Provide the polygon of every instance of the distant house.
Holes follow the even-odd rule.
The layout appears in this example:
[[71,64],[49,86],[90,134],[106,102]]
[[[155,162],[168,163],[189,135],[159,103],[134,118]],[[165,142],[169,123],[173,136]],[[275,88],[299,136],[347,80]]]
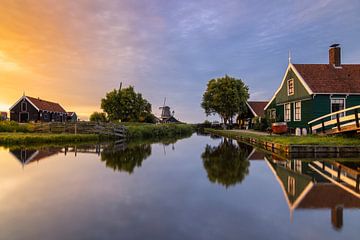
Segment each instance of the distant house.
[[38,121],[45,122],[51,122],[53,121],[58,122],[62,122],[66,121],[67,117],[67,113],[64,109],[60,104],[40,99],[41,98],[35,98],[23,95],[10,109],[10,120],[18,122],[27,122],[31,121],[38,122]]
[[76,113],[74,112],[67,112],[67,121],[71,122],[75,122],[78,121],[78,117]]
[[264,109],[268,102],[266,101],[249,101],[246,103],[247,107],[247,112],[245,116],[239,116],[237,120],[237,122],[241,128],[252,128],[252,127],[255,123],[256,120],[265,117],[265,111]]
[[0,121],[2,121],[7,120],[7,112],[0,112]]
[[308,128],[308,122],[321,116],[353,106],[360,105],[360,64],[341,64],[341,50],[338,44],[333,44],[329,50],[329,64],[292,64],[289,58],[289,63],[282,81],[278,89],[264,109],[265,109],[269,117],[278,122],[286,122],[290,128]]

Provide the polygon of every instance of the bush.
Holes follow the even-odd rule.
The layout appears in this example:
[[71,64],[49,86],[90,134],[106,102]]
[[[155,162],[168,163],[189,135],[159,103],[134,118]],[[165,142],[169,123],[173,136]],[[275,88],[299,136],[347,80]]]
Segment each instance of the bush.
[[266,118],[262,117],[263,118],[256,117],[254,120],[255,122],[253,126],[253,129],[256,130],[262,131],[266,131],[269,126],[268,121]]
[[187,124],[175,124],[171,123],[167,124],[135,124],[127,123],[129,124],[124,124],[126,127],[128,131],[128,138],[141,138],[164,137],[172,137],[184,135],[188,135],[193,133],[195,129],[193,125]]
[[0,121],[0,132],[32,132],[33,130],[33,125],[26,123],[22,123],[20,124],[14,121]]

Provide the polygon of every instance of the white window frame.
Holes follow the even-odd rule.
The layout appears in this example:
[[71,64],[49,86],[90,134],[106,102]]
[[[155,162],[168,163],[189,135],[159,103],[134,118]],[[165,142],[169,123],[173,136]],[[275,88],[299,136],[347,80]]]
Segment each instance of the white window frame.
[[273,108],[269,110],[269,119],[272,120],[276,120],[276,108]]
[[[287,80],[287,92],[288,96],[294,95],[295,89],[294,83],[294,79],[291,79]],[[289,89],[290,83],[289,85],[290,81],[292,84],[292,92],[290,92],[290,87]]]
[[293,196],[295,196],[296,192],[296,181],[294,177],[290,176],[288,176],[288,189],[287,189],[289,194]]
[[[302,115],[302,105],[301,101],[296,101],[298,102],[294,102],[294,121],[301,121]],[[297,119],[296,108],[296,104],[299,103],[300,105],[299,119]]]
[[[291,120],[291,103],[285,103],[284,106],[284,121],[286,122],[290,122]],[[286,106],[288,105],[289,107],[289,118],[287,118],[287,113],[286,109],[287,111]]]
[[[332,108],[333,100],[343,100],[344,102],[344,108],[342,109],[346,109],[346,98],[340,97],[336,97],[332,98],[331,96],[330,101],[330,112],[333,113]],[[346,112],[344,112],[340,114],[340,117],[342,117],[346,116]],[[332,115],[334,116],[331,116],[331,119],[336,119],[336,115]]]

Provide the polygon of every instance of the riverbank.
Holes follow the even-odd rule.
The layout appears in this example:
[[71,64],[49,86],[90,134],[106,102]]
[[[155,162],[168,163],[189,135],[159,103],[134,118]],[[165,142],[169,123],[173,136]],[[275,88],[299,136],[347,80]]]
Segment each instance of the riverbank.
[[127,130],[127,137],[129,140],[136,139],[156,138],[161,137],[165,137],[170,138],[168,137],[184,136],[189,135],[195,132],[195,127],[190,124],[174,124],[170,123],[166,124],[157,124],[135,123],[123,123]]
[[31,144],[54,143],[65,143],[84,142],[97,141],[101,139],[102,137],[96,134],[62,134],[40,133],[22,133],[14,132],[12,133],[0,133],[0,144],[5,146],[9,145],[24,144]]
[[205,132],[225,137],[244,142],[276,154],[279,154],[286,158],[309,158],[330,157],[334,157],[334,153],[338,157],[357,157],[360,152],[360,138],[356,137],[351,138],[342,136],[320,136],[316,135],[302,136],[274,136],[254,134],[241,132],[234,130],[222,130],[206,129]]
[[300,136],[270,135],[266,135],[251,133],[247,133],[241,132],[234,130],[225,130],[205,129],[206,132],[226,137],[236,139],[240,137],[245,138],[259,139],[260,140],[289,146],[290,145],[320,145],[325,146],[323,145],[342,146],[355,146],[360,145],[360,138],[358,137],[331,136],[324,136],[314,135]]
[[[42,143],[65,143],[84,142],[106,140],[113,140],[115,136],[107,135],[103,135],[92,133],[78,133],[78,134],[63,132],[64,133],[47,132],[41,133],[33,131],[35,130],[34,124],[20,124],[13,122],[4,122],[0,125],[4,127],[0,130],[0,144],[3,145],[29,144]],[[118,125],[122,125],[126,127],[126,139],[130,141],[139,139],[160,138],[172,138],[184,136],[190,136],[195,130],[194,126],[189,124],[156,124],[134,123],[122,123]]]

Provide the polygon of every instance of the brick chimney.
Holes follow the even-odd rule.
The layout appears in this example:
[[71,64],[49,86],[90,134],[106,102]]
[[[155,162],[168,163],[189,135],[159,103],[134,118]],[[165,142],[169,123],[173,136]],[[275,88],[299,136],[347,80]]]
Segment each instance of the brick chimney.
[[333,65],[335,67],[340,67],[341,65],[341,48],[338,46],[341,44],[334,44],[330,46],[329,51],[329,64]]

